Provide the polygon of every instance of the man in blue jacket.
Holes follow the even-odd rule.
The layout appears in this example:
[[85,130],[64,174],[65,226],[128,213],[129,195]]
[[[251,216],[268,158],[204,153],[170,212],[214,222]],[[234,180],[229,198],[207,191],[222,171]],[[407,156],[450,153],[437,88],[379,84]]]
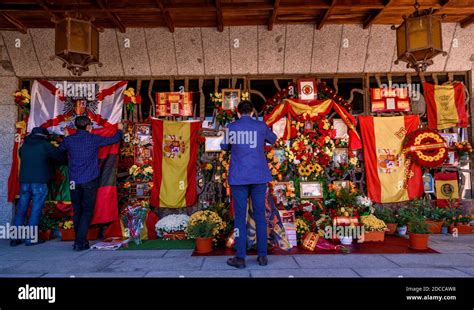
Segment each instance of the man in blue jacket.
[[268,264],[267,251],[267,225],[265,215],[265,196],[268,182],[272,179],[264,151],[265,142],[272,144],[276,141],[277,137],[264,123],[253,119],[254,108],[252,103],[248,101],[241,101],[237,108],[239,119],[228,125],[221,147],[225,151],[231,150],[231,158],[228,182],[231,187],[234,205],[235,217],[236,256],[227,261],[228,265],[238,268],[245,268],[246,246],[247,236],[246,229],[247,207],[248,196],[252,201],[253,214],[256,225],[258,260],[259,265],[264,266]]
[[71,182],[71,197],[74,214],[73,219],[75,234],[74,251],[80,251],[89,249],[89,245],[86,239],[87,232],[91,221],[95,205],[97,191],[99,186],[99,173],[100,173],[98,156],[99,148],[103,146],[119,143],[122,137],[122,124],[118,124],[118,130],[114,136],[108,137],[103,137],[89,133],[92,129],[91,120],[85,116],[78,116],[75,120],[75,125],[77,129],[76,133],[66,137],[59,147],[60,151],[66,151],[69,159],[69,174]]

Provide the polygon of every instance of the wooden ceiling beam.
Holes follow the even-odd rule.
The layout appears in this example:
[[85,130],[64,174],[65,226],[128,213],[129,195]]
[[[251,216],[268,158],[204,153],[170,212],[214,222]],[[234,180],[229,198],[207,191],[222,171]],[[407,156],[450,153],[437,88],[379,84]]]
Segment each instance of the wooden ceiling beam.
[[330,7],[326,10],[324,15],[319,21],[316,26],[318,30],[322,29],[322,28],[325,23],[329,18],[331,13],[335,6],[336,2],[336,0],[331,0],[331,2]]
[[268,30],[271,31],[272,31],[273,27],[274,24],[278,13],[278,9],[280,4],[280,0],[274,0],[274,5],[271,17],[270,18],[268,24]]
[[120,20],[116,14],[117,13],[110,12],[106,6],[103,2],[103,0],[95,0],[98,5],[103,12],[110,18],[115,25],[120,31],[121,33],[125,33],[126,32],[126,28]]
[[216,7],[217,27],[219,32],[223,32],[224,28],[223,17],[222,7],[221,0],[217,0],[215,1]]
[[37,2],[47,14],[51,16],[51,18],[56,20],[57,18],[56,14],[51,11],[46,1],[44,0],[37,0]]
[[20,32],[24,34],[28,33],[27,32],[27,28],[21,21],[16,18],[12,16],[8,13],[4,12],[0,12],[0,15],[4,18],[10,23]]
[[374,14],[370,16],[369,17],[364,23],[363,25],[363,29],[367,29],[369,27],[383,14],[384,10],[390,6],[393,2],[393,0],[387,0],[389,1],[385,1],[384,8],[383,8],[379,10]]
[[461,28],[465,28],[474,23],[474,14],[471,15],[460,21],[460,24]]
[[155,0],[155,2],[161,11],[162,14],[166,24],[168,28],[171,33],[174,33],[175,29],[174,23],[168,10],[168,8],[165,8],[163,4],[162,0]]

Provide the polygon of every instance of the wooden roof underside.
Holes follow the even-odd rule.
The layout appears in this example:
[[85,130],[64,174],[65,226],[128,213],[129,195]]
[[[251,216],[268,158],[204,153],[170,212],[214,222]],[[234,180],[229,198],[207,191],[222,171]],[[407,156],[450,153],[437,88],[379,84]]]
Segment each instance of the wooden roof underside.
[[[403,15],[408,15],[414,11],[414,0],[283,0],[0,0],[0,30],[17,30],[25,33],[28,28],[51,28],[55,25],[50,19],[63,16],[65,12],[77,11],[95,18],[94,24],[103,28],[115,28],[124,33],[127,28],[141,27],[145,28],[166,27],[173,33],[176,27],[214,27],[222,32],[225,26],[266,25],[270,31],[276,24],[302,24],[313,23],[318,30],[328,24],[361,24],[365,29],[373,24],[400,24]],[[420,0],[421,9],[434,8],[437,16],[447,14],[443,22],[459,22],[462,28],[474,23],[474,0]]]

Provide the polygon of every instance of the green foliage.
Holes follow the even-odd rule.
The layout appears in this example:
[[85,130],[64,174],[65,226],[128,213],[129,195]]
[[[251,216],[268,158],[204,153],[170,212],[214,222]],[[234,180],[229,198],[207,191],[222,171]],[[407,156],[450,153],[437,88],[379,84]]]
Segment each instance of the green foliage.
[[209,238],[213,237],[213,231],[217,224],[209,221],[207,222],[199,222],[194,225],[190,226],[188,226],[187,230],[189,235],[194,237],[195,238]]
[[385,223],[392,224],[397,223],[397,218],[394,211],[388,208],[385,208],[381,209],[377,208],[375,211],[375,216],[380,219],[384,221]]
[[45,214],[41,217],[39,225],[39,230],[41,231],[54,230],[57,226],[58,228],[59,221],[56,219],[52,218]]
[[414,212],[410,208],[410,207],[405,206],[397,210],[395,217],[396,217],[396,221],[399,226],[406,226]]
[[408,225],[409,223],[409,232],[416,234],[430,234],[429,227],[426,223],[424,217],[419,214],[411,214],[413,215],[409,217]]

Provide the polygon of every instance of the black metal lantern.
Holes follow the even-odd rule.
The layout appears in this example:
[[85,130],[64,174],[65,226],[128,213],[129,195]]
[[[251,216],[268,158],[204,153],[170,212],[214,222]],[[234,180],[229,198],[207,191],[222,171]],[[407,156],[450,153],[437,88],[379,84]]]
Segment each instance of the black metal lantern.
[[419,12],[419,4],[416,0],[415,7],[415,12],[409,16],[403,16],[404,22],[398,27],[392,26],[392,29],[396,30],[397,50],[397,59],[394,64],[398,64],[401,61],[407,62],[407,68],[412,68],[419,72],[425,72],[428,66],[433,64],[433,58],[440,54],[447,56],[446,52],[442,50],[442,32],[441,23],[443,16],[441,18],[433,15],[433,10],[432,8]]
[[92,24],[92,19],[78,14],[71,16],[68,14],[62,19],[54,21],[56,25],[55,30],[55,55],[50,59],[58,58],[63,61],[63,65],[75,75],[80,76],[84,71],[88,71],[91,64],[98,64],[101,68],[102,64],[99,61],[99,29]]

